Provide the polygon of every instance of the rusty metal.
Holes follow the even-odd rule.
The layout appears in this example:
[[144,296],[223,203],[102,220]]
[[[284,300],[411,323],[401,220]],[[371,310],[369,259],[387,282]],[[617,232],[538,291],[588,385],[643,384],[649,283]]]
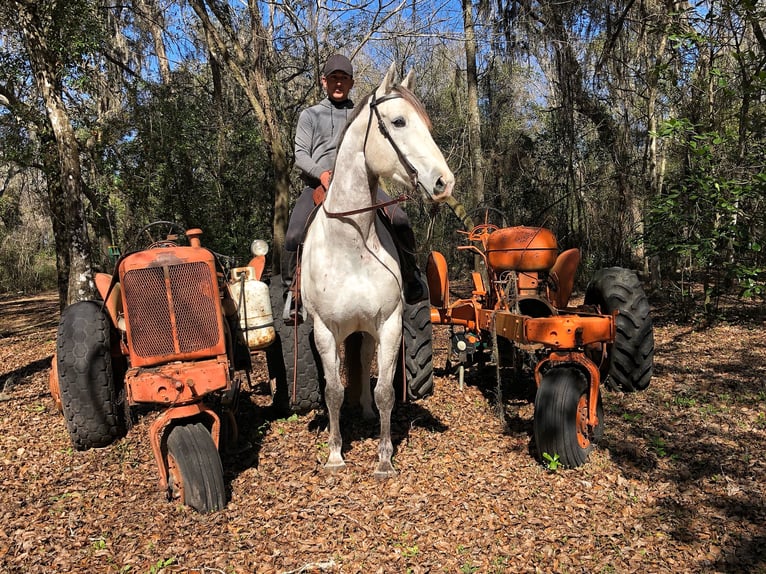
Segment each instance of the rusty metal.
[[[151,405],[162,410],[150,427],[150,441],[163,490],[169,487],[168,473],[174,474],[173,492],[184,501],[184,486],[179,466],[168,456],[166,442],[172,425],[203,421],[210,431],[215,448],[220,449],[221,417],[226,417],[228,438],[236,441],[237,433],[235,412],[240,381],[234,374],[236,370],[251,371],[250,361],[242,361],[235,366],[235,332],[239,343],[250,330],[262,327],[258,322],[272,323],[271,311],[254,307],[256,316],[241,318],[239,305],[250,301],[244,294],[235,301],[232,297],[232,283],[225,278],[222,263],[226,259],[201,246],[201,229],[183,230],[171,222],[157,221],[144,228],[139,235],[148,235],[147,247],[129,253],[118,260],[115,274],[96,273],[95,282],[102,301],[102,308],[112,323],[110,347],[115,363],[114,375],[122,380],[112,381],[117,389],[124,385],[126,406]],[[238,269],[251,291],[255,282],[259,283],[265,267],[265,251],[254,247],[249,267]],[[49,382],[50,391],[57,408],[62,409],[57,358],[54,354]],[[173,232],[158,240],[148,231],[151,226],[169,226]],[[258,340],[255,346],[260,350],[272,342]],[[182,233],[188,240],[188,245],[178,245]]]
[[488,265],[498,271],[512,270],[517,271],[544,271],[550,269],[556,261],[558,250],[556,239],[550,230],[538,227],[527,227],[520,226],[500,229],[489,234],[486,243],[486,251]]
[[119,266],[128,343],[132,366],[152,366],[172,360],[190,360],[226,354],[226,347],[220,298],[214,261],[210,252],[190,247],[166,247],[139,252],[126,257]]
[[60,389],[58,379],[58,368],[55,354],[51,362],[51,369],[49,375],[49,390],[53,399],[56,410],[61,413],[63,410]]
[[542,377],[542,373],[555,366],[573,365],[581,367],[588,375],[589,381],[588,410],[587,424],[593,428],[598,424],[597,410],[598,398],[600,390],[600,372],[598,366],[584,354],[580,352],[569,351],[571,352],[552,352],[537,364],[534,373],[535,381],[537,386],[541,385]]
[[[557,241],[551,231],[543,228],[519,227],[501,228],[485,222],[467,232],[468,244],[459,246],[459,250],[470,251],[484,263],[483,269],[471,273],[473,288],[470,298],[450,301],[447,262],[441,254],[434,252],[429,259],[428,280],[431,293],[431,322],[435,324],[464,329],[460,336],[465,340],[469,334],[491,349],[497,366],[501,363],[496,338],[511,342],[514,368],[521,369],[526,363],[532,367],[536,385],[540,385],[543,372],[559,366],[574,366],[588,378],[588,391],[582,404],[578,404],[577,439],[582,449],[590,445],[590,433],[598,424],[598,403],[601,381],[600,364],[606,356],[607,346],[614,342],[616,334],[616,313],[604,315],[589,307],[568,307],[580,256],[579,249],[569,249],[558,255]],[[464,367],[475,360],[470,354],[463,352],[458,372],[461,377]],[[478,343],[469,347],[476,350],[479,361],[483,361],[482,345]]]
[[230,383],[228,358],[224,355],[210,360],[188,361],[178,361],[154,367],[129,368],[125,378],[129,404],[154,403],[167,406],[182,405],[199,400],[208,393],[229,389]]
[[166,448],[164,444],[164,438],[167,428],[179,421],[199,416],[206,416],[210,421],[210,427],[211,436],[216,447],[219,448],[221,423],[220,419],[216,412],[201,402],[190,404],[165,410],[160,415],[151,425],[149,431],[151,447],[158,467],[160,488],[164,491],[168,489],[168,468],[166,456]]

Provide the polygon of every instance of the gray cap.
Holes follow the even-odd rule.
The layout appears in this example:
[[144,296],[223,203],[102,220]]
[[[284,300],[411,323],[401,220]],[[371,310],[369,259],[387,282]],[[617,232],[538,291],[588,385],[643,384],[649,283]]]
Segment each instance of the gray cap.
[[335,54],[328,59],[323,69],[323,76],[327,76],[336,71],[343,72],[353,77],[353,68],[351,63],[348,58],[340,54]]

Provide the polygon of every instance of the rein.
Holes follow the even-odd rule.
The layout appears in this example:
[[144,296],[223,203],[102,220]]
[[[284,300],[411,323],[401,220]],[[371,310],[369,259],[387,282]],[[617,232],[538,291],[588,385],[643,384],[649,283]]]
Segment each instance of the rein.
[[328,212],[323,202],[322,204],[325,214],[329,217],[338,218],[345,217],[379,209],[380,208],[385,208],[400,203],[404,202],[410,199],[409,195],[403,194],[395,198],[386,202],[376,203],[370,206],[342,212]]
[[[383,120],[378,108],[379,104],[392,99],[401,98],[401,94],[394,92],[377,99],[373,91],[370,101],[370,112],[365,137],[363,149],[366,153],[366,146],[374,113],[377,119],[378,127],[381,133],[384,137],[391,145],[405,169],[412,185],[413,189],[417,189],[419,183],[417,170],[402,152],[391,136],[389,131]],[[410,197],[406,194],[402,194],[396,198],[386,202],[376,203],[370,206],[342,212],[329,212],[322,202],[325,213],[328,217],[345,217],[379,209],[407,201]]]

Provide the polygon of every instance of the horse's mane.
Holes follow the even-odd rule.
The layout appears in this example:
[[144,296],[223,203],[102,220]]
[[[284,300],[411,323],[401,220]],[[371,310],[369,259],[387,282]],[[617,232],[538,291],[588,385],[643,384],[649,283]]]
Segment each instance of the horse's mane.
[[[431,130],[432,124],[424,106],[413,92],[404,86],[394,86],[393,90],[401,95],[406,101],[412,105],[424,121],[429,131]],[[370,100],[375,91],[374,89],[358,104],[356,105],[348,119],[338,141],[337,148],[339,148],[344,138],[349,127],[353,122],[368,106]]]

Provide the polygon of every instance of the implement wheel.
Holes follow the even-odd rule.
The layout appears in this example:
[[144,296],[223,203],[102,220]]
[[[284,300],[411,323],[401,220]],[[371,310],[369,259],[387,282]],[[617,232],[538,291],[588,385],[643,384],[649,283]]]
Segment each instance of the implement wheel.
[[592,429],[587,425],[588,411],[589,385],[585,375],[576,368],[566,367],[555,367],[546,373],[543,377],[535,398],[534,427],[535,441],[540,461],[545,463],[544,454],[554,458],[557,454],[559,462],[569,468],[579,467],[586,462],[594,444],[600,439],[603,433],[603,410],[600,394],[597,407],[598,425]]
[[221,459],[210,433],[201,422],[175,425],[169,433],[167,439],[168,493],[171,500],[178,500],[202,513],[207,513],[223,509],[226,503],[226,497]]

